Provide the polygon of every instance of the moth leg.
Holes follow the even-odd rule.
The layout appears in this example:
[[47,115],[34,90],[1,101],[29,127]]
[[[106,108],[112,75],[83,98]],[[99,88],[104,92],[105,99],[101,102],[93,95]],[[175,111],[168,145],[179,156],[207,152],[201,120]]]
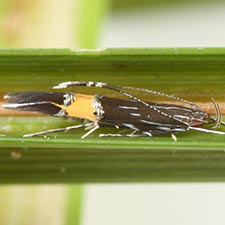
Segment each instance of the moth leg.
[[119,133],[115,134],[109,134],[111,133],[107,134],[99,134],[99,137],[139,137],[148,136],[152,136],[151,133],[147,132],[137,133],[138,130],[134,130],[132,133],[128,134],[117,134]]
[[83,124],[71,126],[66,127],[62,128],[58,128],[52,129],[47,130],[33,133],[23,135],[23,137],[30,137],[37,136],[45,134],[58,132],[62,131],[66,132],[70,130],[77,129],[83,127],[87,127],[93,125],[93,123],[89,123],[87,124]]
[[135,137],[148,136],[144,134],[143,133],[137,134],[115,134],[110,133],[106,134],[99,134],[99,137]]
[[175,133],[174,135],[172,132],[171,137],[176,143],[177,140],[177,136],[176,138]]
[[90,129],[89,130],[89,131],[84,134],[81,138],[82,139],[86,138],[88,136],[100,127],[98,123],[96,122],[92,123],[90,126],[86,127],[86,130]]

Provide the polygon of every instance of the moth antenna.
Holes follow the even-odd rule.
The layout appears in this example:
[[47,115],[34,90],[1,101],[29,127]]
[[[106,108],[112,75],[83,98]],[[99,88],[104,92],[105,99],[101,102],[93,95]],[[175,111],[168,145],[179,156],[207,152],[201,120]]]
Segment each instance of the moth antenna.
[[141,91],[154,95],[162,96],[163,97],[167,97],[168,99],[172,99],[178,101],[179,101],[192,106],[193,107],[195,107],[199,109],[199,107],[195,104],[189,101],[175,96],[171,94],[168,94],[157,91],[141,88],[135,87],[136,88],[132,87],[121,87],[120,85],[120,88],[125,89],[134,90]]
[[[61,89],[76,86],[77,86],[96,87],[108,89],[118,92],[138,102],[139,102],[147,107],[152,109],[157,112],[166,117],[182,123],[188,125],[188,123],[185,123],[185,122],[166,113],[161,111],[160,110],[137,97],[121,89],[125,88],[129,89],[138,90],[138,88],[126,87],[118,86],[100,82],[88,81],[69,81],[67,82],[63,82],[55,86],[53,86],[53,89]],[[170,96],[170,98],[178,100],[179,99],[174,96],[170,95],[169,94],[168,97]],[[163,95],[163,93],[152,91],[152,95],[153,93],[157,95],[157,93]],[[189,104],[190,104],[197,107],[196,105],[190,102]],[[146,90],[147,92],[147,89],[139,89],[142,90]],[[166,96],[168,95],[166,93],[164,96]],[[183,100],[184,102],[187,100]],[[150,89],[149,92],[150,94]]]
[[[80,86],[97,87],[109,89],[116,91],[124,89],[132,90],[141,91],[154,95],[162,96],[163,97],[167,97],[167,98],[182,102],[186,104],[190,105],[199,109],[199,107],[195,104],[187,100],[177,97],[173,95],[164,93],[157,91],[142,88],[134,87],[126,87],[107,84],[108,83],[89,81],[69,81],[67,82],[63,82],[55,86],[53,86],[53,89],[59,89],[66,88],[74,86]],[[122,92],[121,94],[123,94]]]

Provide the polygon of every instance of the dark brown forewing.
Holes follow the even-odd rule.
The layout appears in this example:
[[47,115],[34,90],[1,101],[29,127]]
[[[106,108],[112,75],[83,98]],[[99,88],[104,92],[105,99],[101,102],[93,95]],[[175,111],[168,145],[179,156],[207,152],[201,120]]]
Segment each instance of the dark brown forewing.
[[51,92],[20,92],[16,93],[10,93],[5,96],[7,100],[7,104],[2,105],[6,108],[24,111],[34,111],[52,115],[57,114],[61,109],[61,108],[51,103],[53,102],[60,105],[62,105],[63,104],[64,98],[65,93]]
[[[141,131],[158,130],[163,130],[163,126],[165,129],[170,128],[172,129],[177,128],[181,128],[185,129],[189,126],[179,121],[172,118],[172,115],[177,114],[182,114],[184,109],[189,109],[185,111],[187,114],[186,116],[190,117],[193,111],[191,109],[177,105],[162,104],[149,102],[150,107],[145,106],[144,104],[140,102],[127,100],[110,98],[106,97],[102,97],[100,100],[103,107],[104,113],[103,117],[101,122],[106,123],[113,124],[122,127],[129,127],[129,124],[133,126]],[[158,104],[164,108],[156,110],[152,108],[157,108]],[[173,110],[171,110],[170,106],[173,106]]]

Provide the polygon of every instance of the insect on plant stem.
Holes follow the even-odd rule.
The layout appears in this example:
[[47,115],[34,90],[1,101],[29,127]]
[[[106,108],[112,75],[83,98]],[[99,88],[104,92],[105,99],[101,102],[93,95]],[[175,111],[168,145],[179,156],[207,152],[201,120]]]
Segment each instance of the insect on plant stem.
[[[41,92],[35,91],[11,93],[5,95],[4,97],[7,101],[3,106],[4,108],[25,111],[34,111],[58,117],[77,119],[81,120],[83,124],[60,128],[52,129],[30,134],[25,134],[24,137],[28,137],[55,132],[64,131],[81,128],[88,130],[81,138],[85,138],[100,127],[116,127],[117,129],[124,128],[131,130],[131,133],[121,134],[122,133],[108,134],[100,134],[99,137],[106,137],[111,136],[115,137],[122,136],[132,137],[147,136],[154,136],[167,134],[171,134],[174,140],[176,140],[175,133],[191,130],[221,135],[225,135],[225,132],[216,130],[221,125],[225,126],[225,124],[222,120],[221,111],[219,105],[212,99],[216,112],[216,119],[195,104],[189,101],[167,94],[151,90],[140,88],[118,86],[100,82],[86,81],[69,81],[58,84],[52,89],[61,89],[78,86],[91,87],[95,87],[107,89],[117,92],[127,97],[129,99],[117,98],[112,98],[100,95],[88,95],[70,92]],[[146,93],[150,95],[156,95],[172,99],[178,102],[177,104],[169,104],[149,101],[145,101],[129,92],[137,91]],[[202,127],[207,124],[212,125],[210,129]]]

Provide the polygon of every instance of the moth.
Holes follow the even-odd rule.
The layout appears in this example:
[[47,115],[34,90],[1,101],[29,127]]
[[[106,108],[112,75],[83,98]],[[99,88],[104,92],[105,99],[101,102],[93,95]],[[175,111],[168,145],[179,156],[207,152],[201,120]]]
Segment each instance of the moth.
[[[219,105],[213,100],[216,111],[216,119],[195,104],[189,101],[167,94],[156,91],[140,88],[111,85],[103,82],[83,81],[69,81],[58,84],[52,89],[62,89],[79,86],[94,87],[109,89],[126,96],[126,99],[122,98],[113,98],[101,95],[91,95],[69,92],[35,92],[35,91],[11,93],[5,95],[4,98],[7,102],[2,106],[7,109],[26,111],[34,111],[58,117],[77,119],[82,120],[81,124],[76,125],[63,128],[58,128],[24,135],[24,137],[28,137],[61,131],[66,131],[84,127],[88,131],[80,138],[85,138],[100,127],[114,127],[118,129],[122,128],[126,128],[132,132],[124,134],[121,133],[107,134],[100,134],[100,137],[111,136],[125,136],[129,137],[150,136],[156,136],[166,134],[170,134],[175,138],[174,134],[178,132],[184,132],[190,130],[195,130],[201,132],[211,133],[225,136],[225,132],[216,130],[221,125],[225,126],[225,123],[223,122]],[[171,99],[183,104],[171,104],[149,101],[144,101],[135,95],[130,93],[132,91],[138,91],[153,95],[157,95]],[[209,129],[202,127],[207,124],[212,125]]]

